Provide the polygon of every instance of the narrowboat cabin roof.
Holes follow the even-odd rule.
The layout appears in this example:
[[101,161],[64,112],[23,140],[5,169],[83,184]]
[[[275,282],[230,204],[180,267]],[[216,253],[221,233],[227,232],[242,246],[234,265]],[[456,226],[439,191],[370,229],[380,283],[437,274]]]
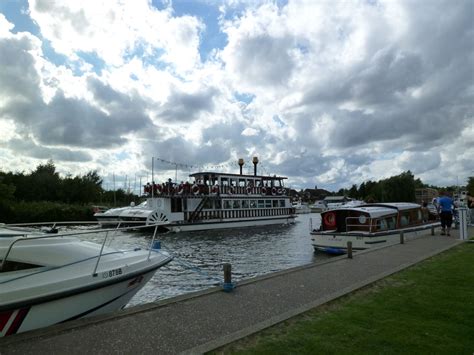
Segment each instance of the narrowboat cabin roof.
[[250,175],[227,173],[205,172],[198,172],[188,175],[191,177],[195,177],[193,178],[205,176],[214,177],[223,177],[238,178],[242,179],[246,178],[248,179],[275,180],[282,180],[287,179],[287,177],[279,176],[274,175],[274,176],[251,175]]

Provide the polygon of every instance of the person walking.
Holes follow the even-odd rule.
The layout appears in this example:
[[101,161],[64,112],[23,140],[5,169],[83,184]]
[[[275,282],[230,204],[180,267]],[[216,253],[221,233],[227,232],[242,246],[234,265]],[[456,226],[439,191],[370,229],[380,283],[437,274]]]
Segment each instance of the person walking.
[[455,206],[453,201],[448,192],[442,191],[438,199],[437,204],[438,208],[438,212],[440,216],[442,230],[440,235],[445,235],[450,236],[450,232],[452,224],[453,218],[453,210]]

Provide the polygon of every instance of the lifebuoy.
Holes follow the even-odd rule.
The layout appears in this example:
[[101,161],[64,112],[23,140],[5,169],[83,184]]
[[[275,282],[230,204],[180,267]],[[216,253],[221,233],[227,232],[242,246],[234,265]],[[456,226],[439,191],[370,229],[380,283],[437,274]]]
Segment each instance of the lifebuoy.
[[191,189],[192,193],[195,195],[199,194],[200,190],[198,185],[196,184],[194,184]]
[[333,212],[328,212],[324,214],[323,220],[326,227],[336,227],[336,214]]
[[282,189],[282,194],[285,195],[286,195],[286,189]]
[[228,190],[229,195],[230,194],[234,194],[235,192],[235,188],[232,186],[230,186]]
[[266,187],[262,187],[261,191],[262,195],[266,195],[267,193],[267,188]]
[[184,190],[184,186],[185,185],[181,184],[177,187],[177,192],[179,195],[183,194]]
[[277,191],[277,190],[274,186],[271,190],[272,195],[276,195]]
[[251,194],[252,193],[252,189],[250,186],[246,188],[246,192],[247,194]]
[[155,191],[156,194],[161,194],[162,192],[162,186],[160,184],[156,184],[154,185]]
[[212,193],[214,194],[218,194],[219,190],[219,186],[215,185],[214,185],[211,190]]

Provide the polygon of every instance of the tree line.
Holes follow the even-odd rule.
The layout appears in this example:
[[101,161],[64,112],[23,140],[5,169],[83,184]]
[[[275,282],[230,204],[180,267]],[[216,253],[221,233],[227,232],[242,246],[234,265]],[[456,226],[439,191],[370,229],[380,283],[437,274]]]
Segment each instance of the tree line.
[[114,191],[107,191],[102,188],[102,179],[96,171],[90,171],[84,175],[60,177],[52,160],[44,164],[40,164],[31,173],[19,172],[14,173],[0,171],[0,222],[9,223],[52,221],[65,221],[94,220],[94,212],[93,205],[118,206],[128,205],[131,201],[138,202],[139,196],[127,192],[122,189]]
[[366,201],[387,202],[415,202],[415,190],[418,188],[432,188],[439,191],[444,190],[452,194],[456,193],[460,189],[466,189],[471,196],[474,196],[474,177],[469,177],[467,185],[461,187],[453,185],[454,186],[441,187],[433,185],[424,184],[419,178],[416,178],[409,170],[398,175],[377,181],[373,181],[369,180],[362,183],[358,186],[354,184],[350,189],[340,189],[336,194],[347,196],[352,198]]

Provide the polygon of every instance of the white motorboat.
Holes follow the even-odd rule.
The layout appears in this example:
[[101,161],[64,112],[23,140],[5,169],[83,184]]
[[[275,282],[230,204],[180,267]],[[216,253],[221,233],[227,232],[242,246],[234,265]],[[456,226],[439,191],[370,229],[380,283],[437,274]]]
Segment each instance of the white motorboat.
[[309,205],[310,210],[311,212],[320,213],[326,210],[327,210],[327,205],[325,201],[323,200],[318,200],[320,201],[315,201],[313,204]]
[[136,206],[133,202],[128,206],[108,209],[104,211],[97,211],[94,215],[100,225],[104,226],[111,225],[115,225],[119,224],[123,226],[125,225],[124,220],[128,219],[129,224],[133,224],[129,222],[132,221],[134,216],[153,212],[153,210],[147,207],[148,202],[145,201]]
[[300,214],[311,213],[311,210],[308,205],[302,203],[301,200],[297,200],[299,201],[295,201],[292,203],[292,207],[295,209],[295,213]]
[[166,229],[175,232],[219,229],[226,228],[249,227],[276,224],[293,224],[296,218],[295,209],[291,204],[289,194],[283,183],[286,177],[257,175],[257,166],[258,160],[255,156],[254,161],[254,175],[242,175],[243,160],[240,169],[240,174],[209,172],[200,172],[189,175],[195,181],[178,184],[174,184],[170,181],[160,184],[148,184],[144,187],[144,191],[147,195],[146,208],[132,207],[117,211],[108,211],[104,213],[95,215],[98,220],[102,222],[106,220],[124,224],[160,225]]
[[321,251],[331,254],[342,254],[347,252],[347,243],[351,241],[353,250],[361,250],[399,242],[400,231],[404,233],[404,237],[408,239],[424,233],[429,229],[439,226],[439,222],[431,220],[424,220],[420,205],[412,203],[380,203],[376,204],[368,204],[356,207],[342,207],[326,211],[321,214],[321,224],[319,228],[311,231],[312,245],[316,251]]
[[98,231],[87,231],[63,234],[48,234],[15,228],[0,227],[0,337],[27,331],[79,318],[102,314],[123,308],[136,293],[145,285],[159,268],[172,260],[170,254],[157,249],[143,249],[139,248],[120,250],[106,246],[109,234],[120,229],[102,231],[105,235],[102,245],[83,240],[79,236],[93,233],[97,236]]

